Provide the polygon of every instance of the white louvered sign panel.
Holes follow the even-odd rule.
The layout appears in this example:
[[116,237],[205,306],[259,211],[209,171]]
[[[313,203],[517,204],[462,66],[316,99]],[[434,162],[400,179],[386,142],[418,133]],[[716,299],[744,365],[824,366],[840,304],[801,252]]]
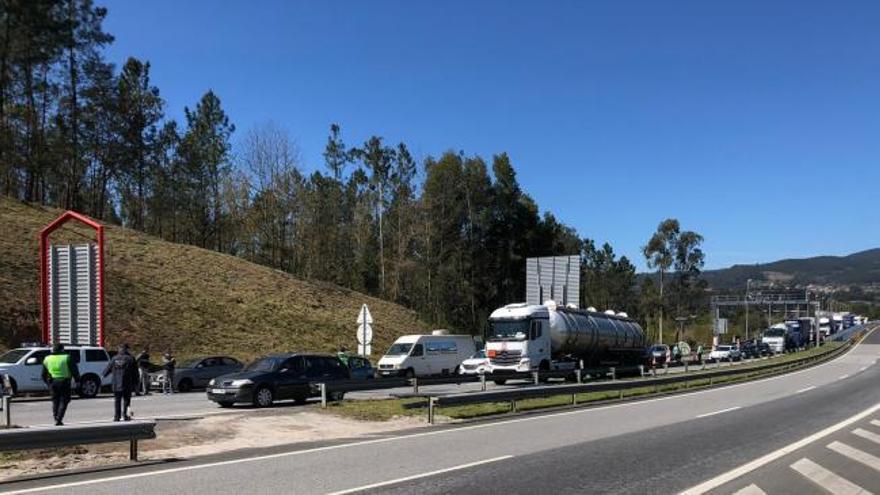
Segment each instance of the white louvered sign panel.
[[577,255],[548,257],[527,258],[526,263],[527,274],[526,302],[530,304],[542,304],[546,301],[551,299],[560,304],[566,305],[571,304],[577,306],[579,302],[580,272],[580,257]]
[[97,246],[92,244],[82,245],[51,245],[49,249],[49,318],[51,341],[67,344],[98,345],[98,321],[99,293],[97,285],[98,261]]

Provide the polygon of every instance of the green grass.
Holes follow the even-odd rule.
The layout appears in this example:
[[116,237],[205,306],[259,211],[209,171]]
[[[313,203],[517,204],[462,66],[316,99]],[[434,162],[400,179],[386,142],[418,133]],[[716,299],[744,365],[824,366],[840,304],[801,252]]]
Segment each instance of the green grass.
[[[384,349],[400,334],[420,332],[427,328],[414,312],[397,305],[327,283],[301,280],[290,275],[231,256],[186,245],[172,243],[116,226],[106,226],[106,297],[108,346],[125,341],[137,347],[150,343],[155,353],[170,347],[181,357],[210,353],[221,353],[247,359],[266,353],[299,350],[332,351],[342,344],[354,350],[356,321],[361,305],[367,302],[374,319],[374,349]],[[18,346],[22,341],[39,339],[37,234],[43,226],[61,214],[60,210],[33,206],[2,197],[0,203],[0,285],[0,347]],[[78,227],[66,227],[52,236],[56,243],[86,243],[92,232]]]

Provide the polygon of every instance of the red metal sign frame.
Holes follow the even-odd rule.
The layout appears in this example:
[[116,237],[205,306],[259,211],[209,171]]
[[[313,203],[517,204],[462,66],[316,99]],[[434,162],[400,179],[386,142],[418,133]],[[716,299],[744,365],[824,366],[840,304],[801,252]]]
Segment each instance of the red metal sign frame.
[[42,337],[44,343],[50,343],[49,312],[49,269],[48,264],[49,236],[56,230],[71,220],[77,221],[95,230],[97,239],[99,267],[97,279],[99,297],[97,329],[98,333],[98,345],[104,348],[105,342],[104,322],[105,318],[104,283],[104,226],[97,221],[74,211],[67,211],[44,227],[39,234],[39,260],[41,273],[40,277],[41,311]]

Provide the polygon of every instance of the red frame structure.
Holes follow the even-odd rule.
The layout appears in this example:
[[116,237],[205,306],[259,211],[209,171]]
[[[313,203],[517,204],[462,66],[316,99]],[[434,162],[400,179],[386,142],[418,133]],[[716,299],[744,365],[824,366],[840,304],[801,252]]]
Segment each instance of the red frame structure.
[[98,305],[98,311],[99,315],[97,324],[98,338],[98,345],[103,347],[105,343],[104,324],[104,226],[95,220],[74,211],[67,211],[44,227],[39,234],[40,265],[41,275],[40,283],[41,303],[41,318],[43,341],[48,344],[50,340],[49,315],[49,282],[48,263],[49,235],[69,221],[74,220],[94,229],[96,233],[98,248],[98,261],[99,267],[97,278],[99,298]]

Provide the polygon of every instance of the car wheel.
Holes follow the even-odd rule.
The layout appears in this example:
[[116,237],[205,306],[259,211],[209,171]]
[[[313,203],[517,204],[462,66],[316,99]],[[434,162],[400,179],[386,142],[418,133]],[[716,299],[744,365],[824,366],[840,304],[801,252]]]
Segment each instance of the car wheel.
[[343,400],[345,393],[343,392],[332,392],[330,395],[329,399],[332,401],[339,401]]
[[260,407],[268,407],[272,406],[274,399],[273,392],[269,387],[265,386],[261,386],[255,391],[254,396],[253,402],[255,406]]
[[82,378],[79,388],[79,393],[80,397],[85,398],[93,398],[97,396],[101,386],[100,381],[95,377],[90,375]]
[[11,377],[9,379],[11,388],[10,392],[12,396],[16,396],[18,392],[17,384],[15,380]]
[[405,377],[408,379],[413,379],[415,376],[414,371],[412,368],[408,368],[405,373]]
[[461,371],[461,369],[460,365],[457,365],[454,370],[453,373],[455,375],[459,375]]
[[179,381],[177,385],[177,391],[185,393],[191,391],[193,387],[193,383],[188,377]]
[[222,408],[230,408],[232,407],[234,403],[232,402],[218,402],[219,407]]
[[297,404],[302,405],[307,403],[307,397],[305,396],[296,396],[298,397],[294,397],[294,402]]
[[497,379],[493,380],[496,385],[505,385],[507,381],[506,379]]

